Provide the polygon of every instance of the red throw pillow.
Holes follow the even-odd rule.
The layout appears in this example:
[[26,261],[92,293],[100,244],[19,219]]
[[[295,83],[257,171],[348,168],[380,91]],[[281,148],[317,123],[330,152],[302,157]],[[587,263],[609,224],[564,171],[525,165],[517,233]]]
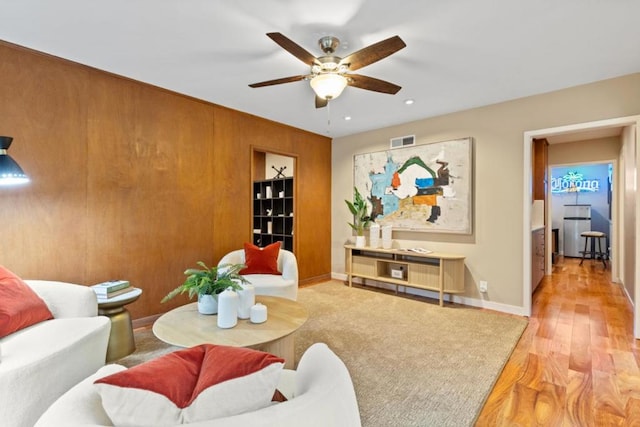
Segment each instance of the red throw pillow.
[[242,275],[251,274],[267,274],[280,275],[277,264],[281,243],[279,241],[262,248],[261,248],[249,243],[244,243],[245,259],[246,268],[245,268],[238,273]]
[[53,319],[53,315],[43,300],[22,280],[16,275],[4,267],[0,265],[0,338],[4,337],[14,332],[45,320]]
[[95,381],[104,408],[114,425],[156,426],[198,422],[253,411],[271,405],[285,360],[271,354],[251,349],[205,344],[186,349],[180,350]]

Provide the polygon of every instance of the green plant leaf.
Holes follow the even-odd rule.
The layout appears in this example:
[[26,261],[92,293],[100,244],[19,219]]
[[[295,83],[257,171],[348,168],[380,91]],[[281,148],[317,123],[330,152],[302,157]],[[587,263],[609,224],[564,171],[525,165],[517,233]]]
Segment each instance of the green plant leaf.
[[241,286],[237,284],[234,280],[238,280],[242,283],[250,283],[239,272],[247,266],[243,264],[226,264],[218,266],[208,267],[203,261],[198,261],[197,264],[202,269],[192,268],[187,269],[183,272],[187,277],[182,284],[167,294],[161,301],[161,304],[175,297],[180,294],[187,292],[190,299],[200,294],[218,294],[230,287],[235,290],[240,290]]

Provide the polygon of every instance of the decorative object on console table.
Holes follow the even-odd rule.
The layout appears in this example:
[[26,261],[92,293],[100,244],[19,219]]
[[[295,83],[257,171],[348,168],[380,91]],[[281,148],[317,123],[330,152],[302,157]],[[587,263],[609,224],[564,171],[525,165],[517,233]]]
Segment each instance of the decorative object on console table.
[[[190,299],[197,295],[199,297],[198,302],[198,309],[201,314],[213,314],[217,313],[217,296],[229,287],[235,290],[242,289],[238,283],[249,283],[242,275],[238,274],[245,266],[244,264],[223,264],[209,268],[203,261],[196,262],[202,269],[192,268],[185,270],[184,274],[188,276],[186,280],[179,286],[167,294],[161,301],[162,304],[180,294],[187,293]],[[205,298],[209,304],[208,305],[199,295],[208,295],[212,298],[207,297]],[[215,300],[215,303],[211,303],[211,299]],[[215,304],[215,309],[210,305]]]
[[253,222],[252,226],[253,242],[256,246],[264,247],[278,241],[282,242],[282,248],[292,252],[294,247],[294,177],[279,177],[272,179],[253,181]]
[[382,247],[385,249],[390,249],[392,246],[392,226],[390,225],[386,225],[382,227]]
[[369,246],[373,248],[378,248],[380,244],[380,227],[379,225],[374,223],[370,226],[369,231],[370,236],[369,239]]
[[362,196],[356,187],[354,187],[354,194],[353,201],[345,200],[346,203],[350,212],[353,216],[353,222],[348,224],[356,233],[356,247],[365,247],[365,242],[364,229],[368,226],[371,221],[371,218],[368,212],[368,208],[366,200]]
[[128,355],[135,351],[135,343],[130,313],[125,307],[125,305],[133,303],[139,298],[142,293],[141,289],[130,286],[128,292],[119,295],[104,299],[98,299],[98,314],[109,317],[111,324],[111,328],[107,350],[106,361],[109,362],[119,359]]

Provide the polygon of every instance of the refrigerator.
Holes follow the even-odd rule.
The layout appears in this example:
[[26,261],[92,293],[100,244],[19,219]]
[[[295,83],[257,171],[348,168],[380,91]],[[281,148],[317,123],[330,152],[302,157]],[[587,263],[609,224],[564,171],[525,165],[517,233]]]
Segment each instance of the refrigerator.
[[591,205],[587,204],[571,204],[564,205],[563,228],[564,226],[563,241],[563,253],[565,257],[582,257],[580,251],[584,251],[585,238],[581,237],[581,233],[587,231],[591,231]]

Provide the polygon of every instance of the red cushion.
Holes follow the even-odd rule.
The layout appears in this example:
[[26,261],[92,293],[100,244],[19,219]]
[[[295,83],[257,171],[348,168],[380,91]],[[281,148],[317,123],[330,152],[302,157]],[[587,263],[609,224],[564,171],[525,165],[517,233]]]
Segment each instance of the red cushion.
[[204,344],[187,349],[180,350],[95,381],[101,396],[103,407],[115,425],[157,426],[185,422],[194,422],[242,413],[268,406],[272,400],[285,360],[268,353],[250,349]]
[[269,274],[280,275],[277,264],[281,243],[279,241],[262,248],[261,248],[249,243],[244,243],[245,259],[246,268],[245,268],[238,273],[242,275],[253,274]]
[[14,332],[45,320],[52,319],[53,315],[45,303],[26,283],[13,273],[4,267],[0,265],[0,338],[4,337]]

